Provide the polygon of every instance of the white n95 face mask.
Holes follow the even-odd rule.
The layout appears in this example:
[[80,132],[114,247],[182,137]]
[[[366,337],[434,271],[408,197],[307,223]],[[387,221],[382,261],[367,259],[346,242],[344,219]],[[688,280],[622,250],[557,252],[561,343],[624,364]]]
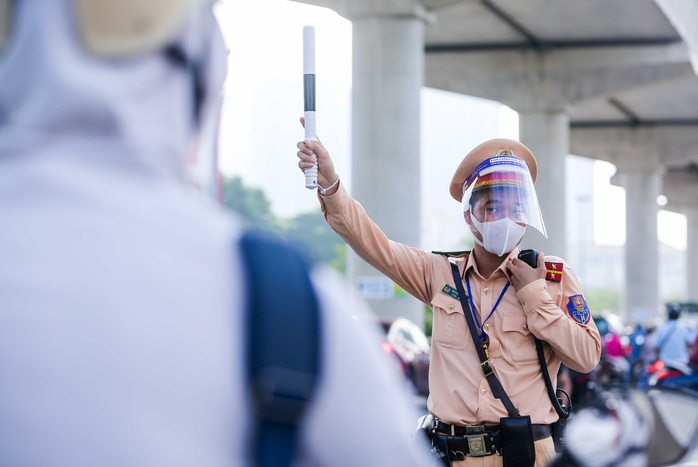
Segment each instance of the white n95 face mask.
[[523,237],[526,227],[518,224],[507,217],[494,221],[484,223],[477,220],[473,214],[470,217],[474,225],[481,234],[483,238],[482,242],[474,236],[474,241],[489,252],[498,256],[502,256],[512,251],[519,243]]

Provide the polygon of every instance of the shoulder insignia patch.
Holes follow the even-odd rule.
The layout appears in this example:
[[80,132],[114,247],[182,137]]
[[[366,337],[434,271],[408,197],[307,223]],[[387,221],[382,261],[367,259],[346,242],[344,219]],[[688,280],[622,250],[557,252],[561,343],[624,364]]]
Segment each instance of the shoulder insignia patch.
[[591,316],[589,308],[582,294],[570,296],[568,301],[567,308],[569,315],[576,321],[582,324],[587,324],[590,320],[590,316]]
[[450,286],[451,285],[445,284],[441,291],[454,298],[459,301],[459,296],[457,290]]
[[545,262],[546,268],[546,280],[556,282],[561,282],[563,273],[563,263],[553,262]]

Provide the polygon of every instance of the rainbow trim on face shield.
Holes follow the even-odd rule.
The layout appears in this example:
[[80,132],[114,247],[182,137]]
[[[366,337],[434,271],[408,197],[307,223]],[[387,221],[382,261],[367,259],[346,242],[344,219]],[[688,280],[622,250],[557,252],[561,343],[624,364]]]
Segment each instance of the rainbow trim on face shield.
[[498,166],[505,165],[517,167],[530,173],[527,163],[514,155],[513,151],[504,150],[499,152],[494,156],[487,159],[478,165],[471,175],[468,178],[464,184],[464,191],[480,173],[486,169],[495,168]]
[[479,190],[489,188],[498,188],[505,187],[526,190],[527,186],[523,177],[521,174],[514,172],[492,172],[479,177],[478,177],[477,181],[473,188],[473,192],[477,192]]

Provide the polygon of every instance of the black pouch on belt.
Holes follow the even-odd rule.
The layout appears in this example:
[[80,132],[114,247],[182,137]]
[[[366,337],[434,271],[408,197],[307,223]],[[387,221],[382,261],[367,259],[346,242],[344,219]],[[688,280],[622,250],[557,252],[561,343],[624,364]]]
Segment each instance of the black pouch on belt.
[[561,453],[564,449],[566,443],[564,438],[567,421],[564,417],[559,417],[558,421],[552,425],[552,434],[556,453]]
[[514,417],[504,417],[500,419],[502,438],[502,449],[503,463],[505,467],[533,467],[535,463],[535,451],[530,416],[516,416]]

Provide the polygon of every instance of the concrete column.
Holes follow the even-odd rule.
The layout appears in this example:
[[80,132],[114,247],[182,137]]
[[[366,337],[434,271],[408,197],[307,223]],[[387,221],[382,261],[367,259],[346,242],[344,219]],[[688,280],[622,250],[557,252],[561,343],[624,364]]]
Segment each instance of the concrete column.
[[[420,248],[420,91],[423,85],[424,65],[424,28],[422,19],[408,15],[391,16],[387,15],[353,18],[353,42],[352,195],[364,205],[369,214],[392,240]],[[421,325],[423,321],[423,305],[413,297],[380,287],[382,275],[352,254],[349,259],[349,274],[379,317],[406,316]]]
[[686,259],[687,263],[686,267],[687,279],[687,300],[698,302],[698,208],[693,208],[688,208],[684,210],[687,222],[687,236]]
[[687,245],[685,254],[686,276],[686,299],[692,301],[698,301],[698,164],[691,162],[682,167],[677,162],[691,154],[695,145],[691,145],[673,152],[674,167],[665,172],[663,182],[664,193],[668,199],[668,203],[665,209],[685,214],[687,223]]
[[536,189],[548,235],[547,239],[534,229],[528,229],[522,246],[526,248],[535,248],[548,254],[565,258],[567,250],[566,217],[565,159],[569,151],[569,119],[564,111],[546,110],[520,112],[520,141],[530,148],[536,157],[538,164],[538,174],[536,184]]
[[614,177],[626,190],[626,217],[625,270],[624,319],[628,322],[641,322],[648,318],[657,314],[660,308],[659,285],[659,242],[657,234],[657,218],[658,210],[657,197],[662,194],[662,168],[648,169],[620,170]]

